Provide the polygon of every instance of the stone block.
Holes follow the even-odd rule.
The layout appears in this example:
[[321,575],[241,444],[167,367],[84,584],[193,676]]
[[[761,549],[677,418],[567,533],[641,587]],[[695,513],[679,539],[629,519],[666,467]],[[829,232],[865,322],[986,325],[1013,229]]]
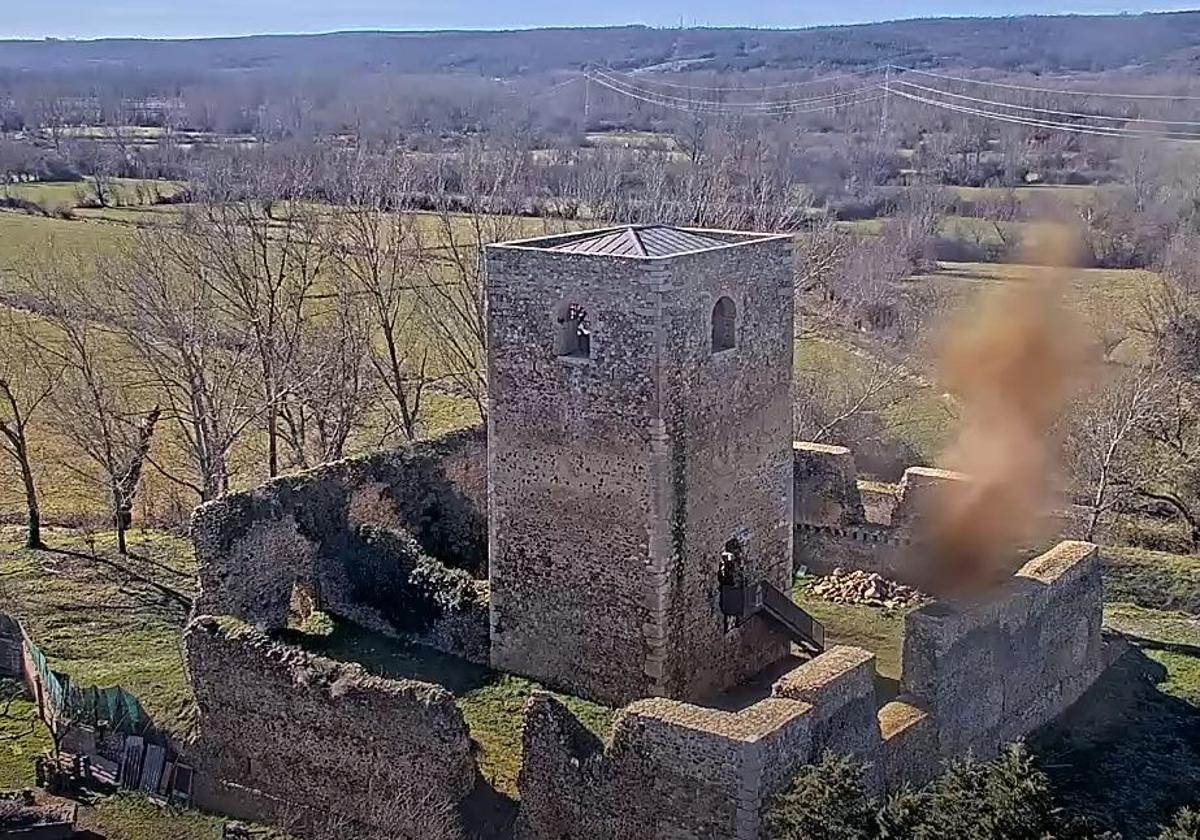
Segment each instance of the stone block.
[[894,793],[907,785],[917,787],[932,779],[941,769],[941,757],[936,728],[933,718],[923,709],[904,696],[881,707],[878,713],[878,723],[881,731],[883,775],[886,789]]
[[793,445],[794,522],[816,525],[852,525],[865,523],[866,519],[862,500],[857,483],[857,471],[853,455],[848,448],[796,441]]

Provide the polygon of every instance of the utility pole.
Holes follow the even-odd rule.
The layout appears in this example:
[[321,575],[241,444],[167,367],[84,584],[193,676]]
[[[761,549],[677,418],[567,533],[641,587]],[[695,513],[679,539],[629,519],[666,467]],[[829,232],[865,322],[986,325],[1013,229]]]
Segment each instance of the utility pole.
[[890,87],[891,65],[885,65],[884,97],[881,111],[880,130],[880,138],[883,139],[886,135],[888,130],[890,97]]
[[591,73],[589,71],[585,77],[584,117],[584,123],[583,128],[586,131],[590,116]]

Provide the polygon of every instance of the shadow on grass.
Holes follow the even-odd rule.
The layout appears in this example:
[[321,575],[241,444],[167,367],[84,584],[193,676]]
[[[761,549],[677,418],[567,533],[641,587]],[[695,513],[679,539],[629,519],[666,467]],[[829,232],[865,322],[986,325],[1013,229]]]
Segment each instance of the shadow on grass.
[[1195,803],[1200,786],[1200,708],[1160,691],[1157,686],[1167,677],[1166,669],[1132,645],[1070,710],[1030,739],[1030,746],[1040,758],[1042,767],[1050,776],[1066,807],[1093,818],[1107,829],[1118,831],[1128,840],[1157,836],[1160,824],[1167,822],[1180,807]]

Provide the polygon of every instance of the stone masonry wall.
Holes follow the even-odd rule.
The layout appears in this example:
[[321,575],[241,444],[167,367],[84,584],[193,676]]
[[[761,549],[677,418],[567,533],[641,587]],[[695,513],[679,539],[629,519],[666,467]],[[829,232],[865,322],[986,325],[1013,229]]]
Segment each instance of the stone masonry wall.
[[271,631],[286,625],[294,584],[305,584],[316,592],[319,607],[379,631],[391,629],[386,615],[394,595],[406,585],[408,570],[398,563],[375,559],[363,528],[395,529],[399,541],[416,539],[418,549],[447,564],[481,574],[486,568],[486,441],[482,430],[470,430],[405,448],[325,465],[296,475],[283,477],[246,492],[232,494],[199,507],[193,517],[192,532],[199,566],[200,588],[197,613],[231,615]]
[[[739,247],[689,255],[670,261],[662,298],[664,330],[659,392],[666,447],[655,450],[669,514],[661,519],[649,562],[664,595],[653,621],[663,640],[651,640],[649,670],[663,664],[652,694],[693,701],[738,683],[789,653],[788,640],[758,616],[730,627],[719,608],[718,565],[724,545],[732,539],[741,546],[747,587],[764,580],[783,592],[789,591],[792,578],[792,498],[793,476],[791,391],[794,359],[794,297],[790,239],[775,239]],[[723,295],[733,299],[737,314],[736,349],[712,353],[711,312]]]
[[539,693],[527,704],[518,835],[523,840],[631,840],[643,838],[750,840],[759,836],[762,806],[787,784],[800,766],[817,761],[826,750],[855,756],[868,767],[868,781],[877,791],[930,781],[952,758],[993,756],[1000,747],[1050,721],[1077,700],[1105,667],[1100,635],[1102,596],[1096,547],[1080,543],[1064,543],[1026,565],[1014,579],[976,604],[938,603],[912,613],[907,622],[901,696],[877,710],[874,655],[854,647],[836,647],[780,677],[769,696],[740,712],[728,712],[665,699],[642,700],[625,707],[618,717],[610,744],[601,743],[552,697]]
[[972,602],[939,602],[912,612],[906,619],[901,685],[903,694],[931,715],[941,756],[948,758],[972,752],[976,757],[992,757],[1001,746],[1048,722],[1076,701],[1098,676],[1105,664],[1101,634],[1103,594],[1098,548],[1088,543],[1065,542],[1028,563],[997,591]]
[[850,526],[864,524],[866,520],[863,503],[857,483],[857,470],[852,452],[848,448],[796,441],[793,446],[794,522],[822,526]]
[[765,799],[783,788],[798,768],[829,749],[854,752],[870,757],[879,752],[879,732],[874,710],[873,655],[855,648],[835,648],[792,672],[775,686],[773,695],[740,712],[727,712],[659,698],[635,702],[622,711],[607,747],[589,734],[569,712],[549,695],[537,694],[526,707],[518,837],[527,840],[641,840],[645,838],[758,840]]
[[[641,629],[649,622],[647,556],[653,500],[651,467],[646,457],[654,413],[653,324],[657,295],[652,278],[637,261],[498,248],[486,252],[489,320],[489,454],[492,665],[498,669],[528,675],[570,692],[610,702],[623,702],[648,693],[649,678],[643,673],[647,646]],[[590,358],[558,357],[555,352],[556,312],[570,303],[586,307],[593,334]]]
[[[790,578],[791,532],[790,398],[792,319],[789,241],[771,240],[661,260],[636,260],[507,246],[488,248],[492,631],[493,664],[585,696],[616,703],[656,694],[693,699],[733,683],[786,653],[786,641],[759,618],[728,628],[719,608],[717,568],[725,542],[737,538],[743,545],[748,583],[766,578],[783,589]],[[555,356],[555,315],[567,303],[585,307],[592,332],[590,358]],[[733,298],[737,311],[737,347],[712,354],[710,314],[721,295]]]
[[358,666],[337,663],[276,642],[250,626],[232,619],[201,616],[192,621],[185,633],[188,672],[198,709],[198,727],[187,753],[197,764],[195,800],[203,808],[237,817],[305,824],[346,820],[346,835],[424,838],[431,820],[456,807],[473,788],[478,775],[468,730],[449,690],[416,681],[396,681],[370,676]]

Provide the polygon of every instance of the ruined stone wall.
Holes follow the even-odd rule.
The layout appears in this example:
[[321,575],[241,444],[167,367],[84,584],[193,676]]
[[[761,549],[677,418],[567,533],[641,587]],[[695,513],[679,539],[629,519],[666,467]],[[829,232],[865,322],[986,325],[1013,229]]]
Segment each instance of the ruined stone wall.
[[794,522],[818,526],[851,526],[863,524],[867,521],[862,497],[857,484],[857,470],[852,452],[845,447],[795,441],[793,446]]
[[[653,694],[693,698],[732,683],[786,653],[786,642],[759,618],[729,629],[719,609],[717,569],[723,547],[733,537],[743,542],[749,584],[764,578],[784,589],[790,577],[791,531],[790,403],[792,316],[789,241],[773,240],[660,260],[636,260],[507,246],[487,250],[489,312],[491,548],[493,664],[586,696],[617,703]],[[556,316],[567,303],[585,307],[592,332],[589,359],[555,355]],[[720,296],[731,296],[737,309],[737,347],[721,353],[711,353],[711,313]]]
[[879,752],[879,729],[875,716],[872,654],[852,648],[835,648],[776,683],[773,695],[739,712],[722,711],[659,698],[640,701],[626,707],[616,722],[611,742],[606,746],[590,735],[566,709],[546,694],[536,695],[527,705],[518,836],[527,840],[579,838],[598,840],[640,840],[645,837],[758,839],[762,808],[768,797],[784,788],[797,769],[830,748],[870,757]]
[[442,821],[474,787],[478,776],[467,727],[449,691],[423,682],[389,680],[367,675],[359,666],[337,663],[273,641],[248,625],[226,618],[198,617],[186,629],[187,670],[198,708],[198,726],[187,753],[197,764],[195,800],[203,808],[237,817],[328,825],[345,819],[345,836],[378,836],[424,838],[432,820]]
[[270,630],[285,627],[294,584],[303,583],[316,591],[319,607],[377,630],[393,629],[388,612],[408,583],[409,567],[373,550],[370,528],[393,529],[400,541],[416,539],[415,554],[425,553],[445,563],[479,573],[486,569],[486,441],[482,430],[470,430],[398,450],[328,464],[300,474],[278,478],[252,490],[228,495],[198,508],[191,524],[201,578],[197,613],[231,615]]
[[643,700],[623,708],[607,746],[588,733],[568,711],[545,694],[533,698],[526,710],[519,838],[573,838],[632,840],[636,838],[758,838],[762,806],[786,785],[802,765],[817,761],[826,750],[853,756],[868,767],[867,781],[876,791],[929,782],[952,759],[993,756],[1000,746],[1027,734],[1062,713],[1093,683],[1105,664],[1100,637],[1102,597],[1096,548],[1082,543],[1065,543],[1026,565],[1014,579],[975,604],[937,603],[911,614],[907,623],[901,696],[877,708],[874,655],[854,647],[836,647],[778,678],[769,697],[735,713],[664,699]]
[[890,526],[867,523],[856,525],[815,525],[797,523],[795,527],[795,543],[794,556],[796,569],[810,574],[827,575],[837,568],[878,573],[890,579],[907,583],[916,583],[910,577],[913,541],[906,533]]
[[1069,707],[1092,684],[1105,665],[1101,632],[1103,593],[1098,548],[1088,543],[1065,542],[1027,564],[998,590],[972,602],[938,602],[910,613],[906,620],[901,691],[931,715],[941,756],[949,758],[970,753],[985,758],[995,754],[998,748],[1044,724]]

